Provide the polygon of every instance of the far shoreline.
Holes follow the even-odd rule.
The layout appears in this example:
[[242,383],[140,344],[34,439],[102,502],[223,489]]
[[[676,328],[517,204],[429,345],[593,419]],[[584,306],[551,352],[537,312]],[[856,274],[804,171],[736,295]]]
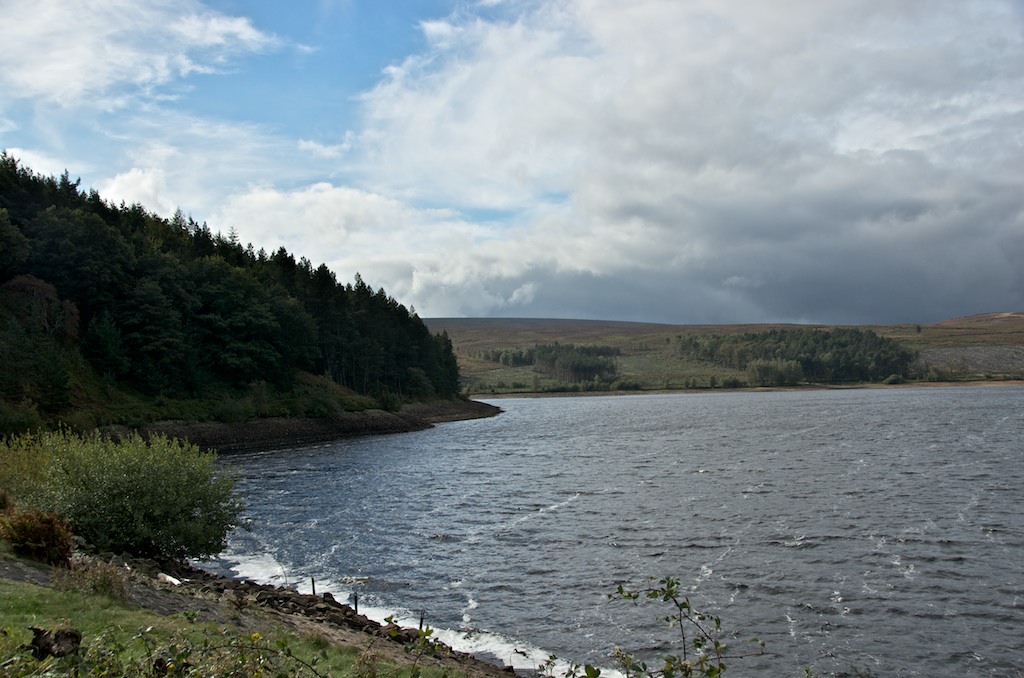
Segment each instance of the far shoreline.
[[[587,397],[665,395],[691,395],[715,393],[754,393],[878,389],[1024,386],[1024,380],[973,380],[969,381],[907,382],[900,384],[865,383],[851,384],[808,384],[784,387],[759,387],[696,389],[667,389],[603,391],[494,393],[475,393],[465,399],[406,404],[400,411],[369,410],[345,413],[339,417],[318,419],[285,417],[255,419],[243,422],[190,422],[178,420],[152,422],[135,430],[145,437],[160,435],[185,440],[201,449],[213,451],[219,455],[253,452],[282,451],[367,436],[414,432],[432,428],[435,424],[494,417],[503,412],[500,407],[484,401],[523,398],[533,399]],[[132,431],[126,427],[112,426],[101,429],[105,434],[123,435]]]
[[[135,431],[145,437],[160,435],[185,440],[201,449],[213,451],[220,455],[250,452],[276,451],[329,443],[358,437],[413,432],[428,429],[439,423],[494,417],[503,411],[497,406],[471,399],[458,399],[407,404],[396,413],[377,409],[346,413],[334,418],[288,418],[282,417],[255,419],[242,422],[190,422],[179,420],[159,421],[140,427]],[[127,435],[132,430],[125,427],[104,427],[104,434]]]
[[805,384],[793,386],[723,388],[698,388],[633,390],[525,392],[485,393],[473,393],[470,398],[484,400],[496,400],[514,398],[600,397],[611,396],[726,393],[749,393],[772,392],[847,390],[871,389],[944,388],[997,386],[1024,386],[1024,380],[1002,379],[992,380],[939,381],[906,382],[898,384],[869,383],[843,384]]

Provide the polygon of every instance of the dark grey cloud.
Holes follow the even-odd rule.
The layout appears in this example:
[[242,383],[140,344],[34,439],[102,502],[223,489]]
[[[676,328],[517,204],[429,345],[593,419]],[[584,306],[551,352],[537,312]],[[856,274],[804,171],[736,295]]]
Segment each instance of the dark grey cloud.
[[[182,205],[224,232],[232,228],[270,250],[284,244],[297,255],[329,263],[343,281],[358,272],[425,316],[504,315],[694,322],[925,322],[980,312],[1024,309],[1024,15],[1017,1],[798,0],[786,3],[655,0],[640,2],[506,0],[461,7],[458,13],[421,24],[425,48],[384,70],[376,87],[359,95],[355,128],[335,130],[317,141],[252,124],[212,120],[183,112],[170,100],[97,138],[131,146],[132,169],[111,172],[107,186],[123,194],[153,196],[154,209]],[[97,54],[96,33],[62,23],[68,50],[0,50],[12,86],[29,71],[39,76],[19,86],[40,101],[79,101],[87,90],[119,91],[118,82],[187,85],[205,49],[203,24],[229,40],[233,53],[285,59],[273,34],[258,31],[250,19],[221,17],[194,0],[179,14],[204,19],[178,22],[193,48],[129,43],[127,70],[94,70],[89,88],[72,88],[82,60],[61,60],[51,54]],[[146,36],[178,15],[169,3],[152,0],[120,26]],[[18,44],[45,44],[45,22],[24,19]],[[0,130],[15,129],[18,121],[0,105]],[[63,15],[60,3],[47,0],[39,16]],[[146,64],[178,64],[146,77]],[[32,3],[11,5],[27,18]]]
[[[527,15],[515,25],[479,23],[469,28],[457,61],[440,49],[430,75],[441,82],[467,82],[466,72],[494,68],[538,74],[536,88],[518,84],[525,103],[501,109],[489,87],[459,91],[460,105],[487,111],[489,129],[564,151],[568,200],[549,215],[495,229],[493,238],[465,244],[479,259],[464,288],[448,286],[448,312],[480,313],[480,299],[491,300],[484,313],[698,322],[722,321],[924,322],[970,313],[1024,308],[1022,198],[1024,77],[1010,65],[1024,57],[1020,32],[1006,21],[1018,18],[1010,4],[916,3],[795,3],[765,11],[753,5],[651,3],[636,11],[581,2],[571,11]],[[437,151],[447,161],[468,171],[484,157],[494,166],[460,175],[467,184],[438,186],[456,202],[472,203],[475,184],[488,185],[487,193],[503,190],[502,157],[486,153],[495,140],[471,136],[481,145],[466,146],[450,136]],[[435,113],[445,110],[451,90],[440,87],[414,93],[400,87],[405,97],[381,88],[375,105],[414,100]],[[581,36],[592,46],[584,55],[545,51],[536,44],[553,31]],[[576,116],[553,115],[548,130],[537,111],[560,111],[575,104]],[[532,288],[528,303],[512,303],[511,290]],[[402,120],[423,122],[413,105]],[[409,143],[437,148],[417,135]],[[508,199],[529,203],[530,191]],[[477,295],[462,306],[452,300]],[[544,77],[558,65],[558,77]]]

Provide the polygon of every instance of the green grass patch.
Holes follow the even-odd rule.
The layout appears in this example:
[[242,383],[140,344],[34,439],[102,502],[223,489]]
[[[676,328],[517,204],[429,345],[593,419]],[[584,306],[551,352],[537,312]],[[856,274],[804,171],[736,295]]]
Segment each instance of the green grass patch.
[[84,638],[95,637],[108,629],[119,629],[127,633],[133,633],[140,629],[152,626],[163,631],[171,631],[178,627],[179,620],[164,617],[140,608],[130,607],[106,596],[100,596],[74,591],[58,591],[47,587],[0,579],[0,623],[8,634],[2,640],[6,655],[11,643],[17,646],[31,639],[30,626],[44,627],[73,626],[82,631]]
[[[109,676],[154,675],[154,667],[161,666],[167,675],[235,676],[267,675],[402,678],[418,673],[429,678],[452,674],[435,667],[417,667],[413,662],[395,663],[383,660],[374,651],[368,635],[366,646],[335,644],[319,633],[296,633],[257,610],[237,610],[235,621],[217,624],[203,621],[190,613],[166,617],[101,596],[75,591],[61,591],[26,583],[0,580],[0,676],[54,675]],[[73,628],[82,632],[82,646],[77,656],[37,660],[23,648],[34,637],[29,627],[48,629]],[[174,673],[186,664],[191,668],[185,673]]]

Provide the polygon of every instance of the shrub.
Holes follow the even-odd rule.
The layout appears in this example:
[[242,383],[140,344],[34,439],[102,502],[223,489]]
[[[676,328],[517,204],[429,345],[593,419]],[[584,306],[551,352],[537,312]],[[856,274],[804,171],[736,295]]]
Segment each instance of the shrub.
[[[667,577],[655,583],[650,579],[647,586],[635,589],[619,584],[615,593],[609,594],[608,598],[632,601],[636,606],[648,601],[659,601],[669,605],[671,612],[662,618],[679,634],[678,640],[682,650],[681,655],[661,655],[652,666],[633,655],[616,647],[612,656],[625,678],[718,678],[726,671],[726,660],[765,654],[764,643],[756,639],[750,640],[757,646],[750,651],[736,653],[721,640],[722,629],[720,617],[696,610],[681,587],[678,579]],[[558,658],[552,654],[538,669],[539,678],[600,678],[602,670],[589,664],[582,666],[572,662],[564,673],[558,666]]]
[[9,512],[0,522],[0,533],[10,543],[15,554],[54,565],[68,565],[72,551],[72,533],[67,524],[57,514],[36,510]]
[[[402,400],[398,395],[384,389],[374,395],[379,404],[380,408],[388,412],[398,412],[402,406]],[[504,384],[500,386],[504,389]]]
[[0,400],[0,435],[17,434],[40,428],[43,424],[43,419],[34,404],[30,402],[15,406]]
[[723,388],[734,389],[738,388],[742,388],[746,386],[745,382],[736,377],[727,377],[723,379],[722,384]]
[[63,431],[27,436],[0,443],[0,464],[5,456],[22,457],[33,450],[44,460],[44,471],[14,493],[22,503],[61,514],[78,534],[99,549],[157,558],[202,558],[222,551],[229,531],[237,524],[241,506],[229,477],[216,473],[214,454],[201,452],[193,445],[158,435],[146,441],[135,433],[117,442],[94,433],[83,436]]
[[53,581],[54,588],[66,591],[76,591],[105,596],[123,602],[127,601],[130,596],[128,571],[111,563],[99,561],[85,563],[72,563],[70,567],[59,570],[54,574]]
[[334,418],[340,416],[342,412],[341,406],[331,398],[330,394],[323,392],[313,392],[306,400],[304,406],[304,413],[306,417],[313,418]]
[[747,372],[750,383],[756,386],[794,386],[804,379],[803,371],[799,362],[792,360],[753,360],[748,363]]

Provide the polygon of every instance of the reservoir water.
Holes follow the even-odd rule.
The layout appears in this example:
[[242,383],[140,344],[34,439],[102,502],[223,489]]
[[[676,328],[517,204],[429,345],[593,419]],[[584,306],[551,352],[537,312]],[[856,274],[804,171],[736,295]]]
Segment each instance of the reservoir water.
[[224,457],[221,462],[236,473],[252,530],[234,532],[227,551],[206,567],[308,591],[311,579],[341,600],[358,593],[361,611],[380,617],[393,613],[413,627],[421,614],[448,644],[533,669],[549,654],[611,668],[609,653],[617,646],[645,657],[680,651],[661,618],[668,608],[640,607],[606,597],[620,582],[641,587],[649,577],[677,576],[696,607],[721,616],[725,637],[739,649],[750,636],[763,640],[770,655],[730,661],[729,675],[826,675],[925,676],[1024,676],[1024,387],[1002,386],[495,400],[506,411],[496,418],[452,423],[417,433],[349,440],[323,446]]

